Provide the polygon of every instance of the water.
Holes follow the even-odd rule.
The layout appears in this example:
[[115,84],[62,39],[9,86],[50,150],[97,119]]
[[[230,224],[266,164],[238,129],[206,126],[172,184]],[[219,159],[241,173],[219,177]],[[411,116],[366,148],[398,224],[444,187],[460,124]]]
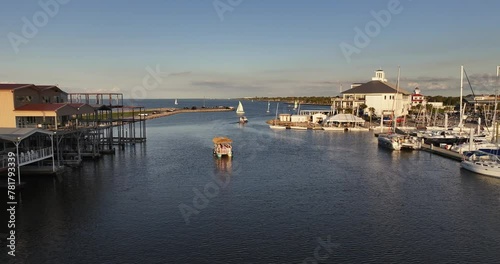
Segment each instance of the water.
[[[267,102],[242,101],[250,123],[241,126],[235,112],[180,114],[148,121],[148,142],[142,145],[128,146],[113,156],[106,156],[97,162],[87,161],[81,169],[72,169],[61,178],[24,177],[28,184],[21,194],[22,204],[18,211],[18,254],[15,261],[2,252],[0,263],[304,263],[313,263],[315,249],[322,244],[317,239],[329,240],[330,250],[320,249],[319,256],[327,263],[414,263],[418,262],[437,263],[498,263],[500,243],[500,180],[477,175],[459,169],[459,163],[423,152],[408,152],[394,153],[379,148],[372,133],[312,131],[271,131],[264,121],[274,117],[276,105],[272,102],[271,113],[266,114]],[[211,157],[212,137],[225,134],[234,140],[235,153],[232,160],[218,160]],[[206,105],[237,105],[237,101],[207,101]],[[202,100],[198,100],[187,105],[202,105]],[[198,193],[205,193],[208,197],[200,198]],[[185,210],[184,217],[179,207]]]

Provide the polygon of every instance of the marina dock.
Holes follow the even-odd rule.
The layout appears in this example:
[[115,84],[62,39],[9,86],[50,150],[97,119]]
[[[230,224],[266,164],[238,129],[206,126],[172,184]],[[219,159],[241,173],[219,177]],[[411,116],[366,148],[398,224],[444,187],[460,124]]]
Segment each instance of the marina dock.
[[461,154],[448,150],[442,148],[427,144],[422,144],[421,149],[421,150],[434,154],[442,156],[448,158],[458,161],[462,161],[463,158]]

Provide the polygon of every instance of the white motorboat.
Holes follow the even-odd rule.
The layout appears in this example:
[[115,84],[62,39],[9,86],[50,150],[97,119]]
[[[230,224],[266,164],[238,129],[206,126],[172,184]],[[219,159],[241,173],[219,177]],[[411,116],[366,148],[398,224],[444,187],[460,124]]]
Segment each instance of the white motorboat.
[[271,129],[282,130],[286,129],[286,126],[276,125],[271,125],[269,126]]
[[328,131],[346,131],[347,129],[346,127],[340,126],[323,126],[323,130]]
[[349,126],[348,131],[369,131],[369,128],[358,126],[354,126],[356,127],[350,127]]
[[464,155],[463,160],[461,163],[461,168],[477,173],[489,176],[500,178],[500,158],[499,156],[480,151],[473,151],[469,152],[465,152]]
[[291,129],[296,130],[306,130],[309,129],[305,126],[290,126]]
[[243,124],[248,122],[248,120],[245,116],[241,116],[239,119],[239,123],[242,123]]

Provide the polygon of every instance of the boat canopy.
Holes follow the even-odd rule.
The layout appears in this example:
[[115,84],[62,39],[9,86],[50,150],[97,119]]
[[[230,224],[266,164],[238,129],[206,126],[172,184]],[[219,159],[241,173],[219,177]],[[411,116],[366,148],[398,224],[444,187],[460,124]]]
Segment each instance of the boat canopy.
[[325,121],[327,123],[331,123],[335,122],[342,123],[363,123],[366,121],[361,118],[351,114],[338,114],[327,118]]
[[230,138],[224,137],[217,137],[213,138],[213,143],[216,144],[232,143],[233,142]]
[[36,133],[40,133],[48,135],[52,135],[55,133],[54,132],[46,130],[34,128],[0,128],[0,139],[13,142],[18,142]]

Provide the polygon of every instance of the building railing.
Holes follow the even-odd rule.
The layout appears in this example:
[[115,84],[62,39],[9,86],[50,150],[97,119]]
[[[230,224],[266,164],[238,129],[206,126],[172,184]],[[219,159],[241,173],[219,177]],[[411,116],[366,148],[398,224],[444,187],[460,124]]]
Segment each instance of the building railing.
[[0,168],[7,168],[8,166],[8,162],[9,164],[8,159],[9,158],[6,154],[5,156],[0,157]]
[[53,156],[53,152],[51,147],[47,147],[47,148],[38,149],[36,150],[32,150],[24,152],[20,152],[18,157],[20,166],[24,165],[40,160]]

